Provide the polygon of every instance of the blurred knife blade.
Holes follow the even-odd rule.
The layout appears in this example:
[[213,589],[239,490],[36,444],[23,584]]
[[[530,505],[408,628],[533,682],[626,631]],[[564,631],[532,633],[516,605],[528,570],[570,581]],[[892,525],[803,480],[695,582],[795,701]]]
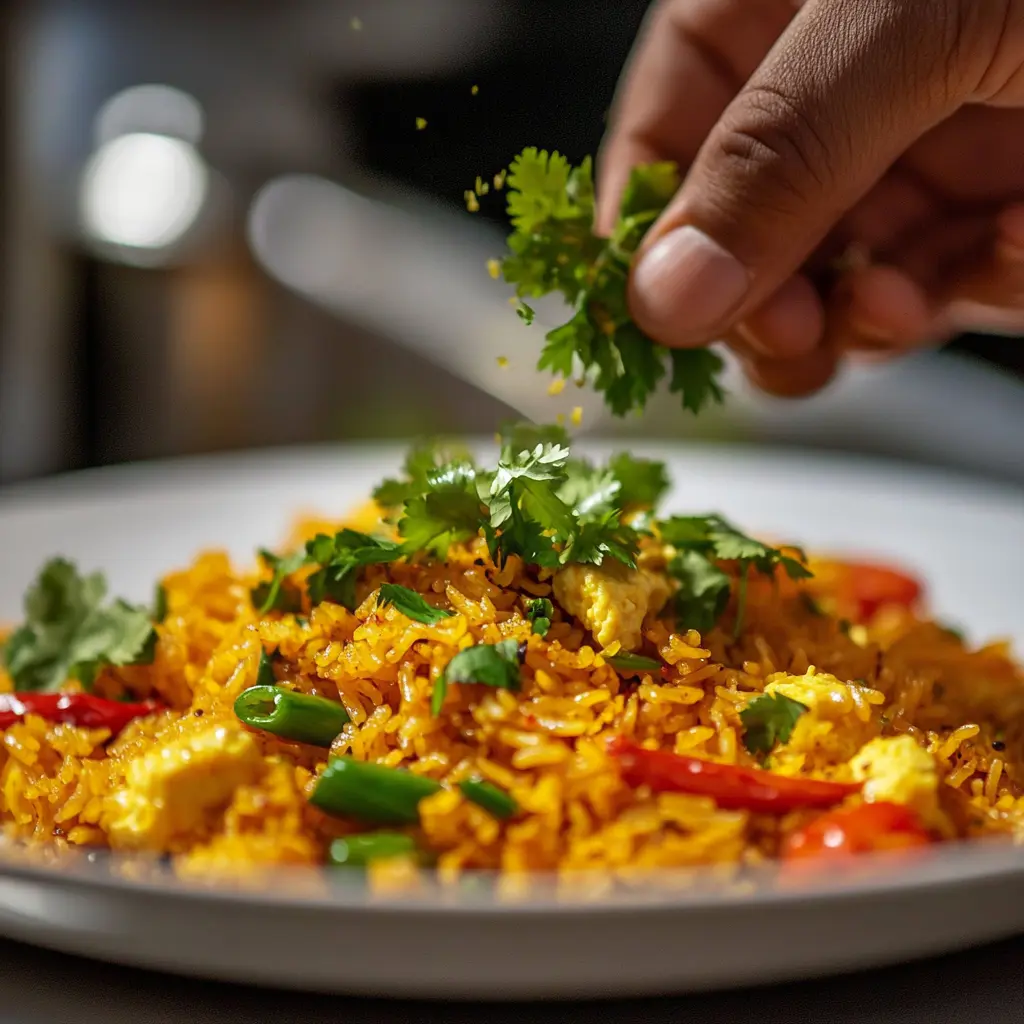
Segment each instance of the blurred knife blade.
[[250,246],[264,270],[280,283],[340,317],[384,335],[536,421],[549,422],[578,406],[582,411],[582,431],[597,431],[610,420],[600,397],[591,390],[568,386],[559,397],[547,394],[551,378],[535,369],[546,331],[569,318],[566,305],[559,301],[537,301],[534,326],[526,328],[509,305],[509,288],[489,277],[486,261],[503,253],[502,235],[488,225],[426,203],[400,197],[394,202],[383,202],[316,175],[288,175],[271,181],[256,195],[249,214]]

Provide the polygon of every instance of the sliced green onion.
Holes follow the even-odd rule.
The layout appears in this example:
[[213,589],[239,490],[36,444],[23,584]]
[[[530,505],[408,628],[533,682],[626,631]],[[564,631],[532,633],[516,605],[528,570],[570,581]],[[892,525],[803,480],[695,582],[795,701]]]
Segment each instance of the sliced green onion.
[[234,707],[235,714],[245,724],[273,734],[281,738],[328,748],[350,719],[342,704],[319,697],[286,690],[278,686],[258,685],[242,692],[236,700]]
[[462,781],[459,785],[460,790],[467,799],[481,807],[497,818],[502,820],[510,818],[518,812],[519,808],[515,799],[509,794],[499,787],[483,780],[470,779]]
[[336,839],[330,845],[328,859],[330,863],[337,866],[354,867],[364,867],[373,861],[413,855],[417,854],[417,845],[411,837],[401,833],[387,832],[377,832]]
[[435,780],[404,770],[356,760],[349,757],[339,757],[331,760],[321,776],[310,798],[312,804],[328,814],[381,824],[414,824],[418,822],[418,807],[420,800],[437,792],[442,787]]

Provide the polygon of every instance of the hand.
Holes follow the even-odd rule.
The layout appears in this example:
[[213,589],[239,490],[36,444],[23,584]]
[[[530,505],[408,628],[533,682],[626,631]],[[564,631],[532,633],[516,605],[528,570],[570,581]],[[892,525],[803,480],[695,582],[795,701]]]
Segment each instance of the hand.
[[813,392],[830,380],[842,355],[858,352],[889,356],[944,341],[960,331],[1024,327],[1024,109],[1024,38],[1024,0],[748,0],[663,0],[653,9],[620,89],[599,166],[599,226],[612,222],[618,197],[632,165],[670,159],[689,170],[683,186],[645,240],[634,267],[629,295],[634,318],[653,338],[671,347],[697,346],[722,337],[735,349],[752,379],[769,392],[789,396]]

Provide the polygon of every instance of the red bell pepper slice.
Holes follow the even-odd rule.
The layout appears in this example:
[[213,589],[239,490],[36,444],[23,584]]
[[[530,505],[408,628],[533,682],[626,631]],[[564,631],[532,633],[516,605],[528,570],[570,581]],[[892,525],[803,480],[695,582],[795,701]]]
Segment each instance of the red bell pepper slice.
[[648,786],[655,792],[679,792],[710,797],[722,808],[780,815],[798,809],[831,807],[860,790],[860,785],[792,778],[761,770],[718,763],[666,751],[648,750],[619,735],[610,742],[609,751],[618,762],[624,780],[632,787]]
[[6,729],[29,714],[36,715],[50,721],[88,728],[106,728],[116,735],[132,720],[158,711],[162,706],[153,700],[133,703],[110,700],[87,694],[44,694],[25,692],[21,693],[0,693],[0,730]]

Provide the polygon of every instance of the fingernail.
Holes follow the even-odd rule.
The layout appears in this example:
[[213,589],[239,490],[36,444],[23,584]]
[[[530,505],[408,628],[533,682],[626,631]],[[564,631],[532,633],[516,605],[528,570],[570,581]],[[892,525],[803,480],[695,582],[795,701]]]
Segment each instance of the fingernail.
[[895,336],[890,330],[880,327],[873,323],[858,319],[853,319],[850,323],[850,327],[856,346],[861,349],[882,349],[890,347],[895,341]]
[[750,280],[747,270],[738,260],[700,230],[692,226],[685,226],[674,230],[658,241],[640,260],[633,273],[634,315],[662,341],[679,344],[708,339],[708,333],[720,326],[743,300],[749,288]]

